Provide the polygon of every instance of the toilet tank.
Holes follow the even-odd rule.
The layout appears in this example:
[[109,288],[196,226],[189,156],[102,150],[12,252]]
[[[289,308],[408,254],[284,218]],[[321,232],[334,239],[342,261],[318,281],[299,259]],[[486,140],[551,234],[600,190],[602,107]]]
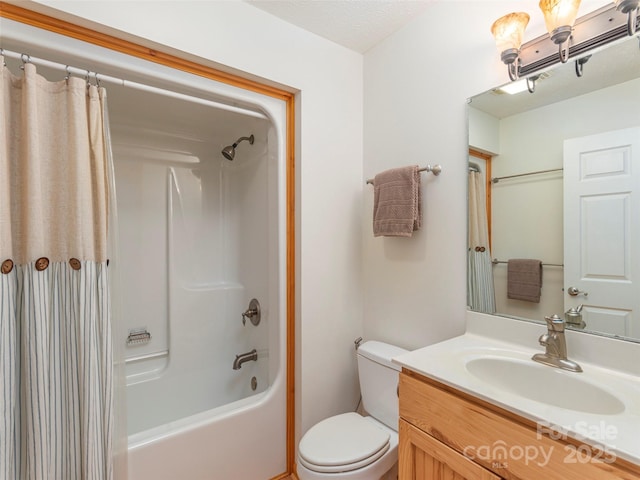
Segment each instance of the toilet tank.
[[392,363],[390,359],[408,351],[404,349],[378,341],[369,341],[362,344],[357,351],[358,370],[362,399],[362,404],[367,414],[396,431],[398,430],[398,421],[399,415],[397,389],[400,366]]

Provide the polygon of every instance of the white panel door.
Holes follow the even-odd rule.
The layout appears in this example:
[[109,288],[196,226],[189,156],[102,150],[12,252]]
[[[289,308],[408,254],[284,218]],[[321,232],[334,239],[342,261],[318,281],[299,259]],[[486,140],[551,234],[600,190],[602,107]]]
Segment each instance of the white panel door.
[[[583,317],[587,330],[625,336],[640,337],[640,126],[590,136],[564,140],[564,246],[565,310],[583,304]],[[581,292],[576,296],[569,295],[570,286]]]

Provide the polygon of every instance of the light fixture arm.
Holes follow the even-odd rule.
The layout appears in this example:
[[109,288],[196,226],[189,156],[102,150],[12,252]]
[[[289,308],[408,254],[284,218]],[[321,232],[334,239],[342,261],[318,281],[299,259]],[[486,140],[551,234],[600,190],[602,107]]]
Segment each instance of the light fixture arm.
[[527,90],[531,93],[535,93],[535,89],[536,83],[539,77],[539,75],[534,75],[530,77],[527,77],[526,80]]
[[516,65],[515,62],[514,63],[508,64],[507,65],[509,77],[511,81],[514,81],[518,79],[518,70]]
[[[565,44],[559,44],[559,56],[561,63],[565,63],[568,61],[569,57],[569,47],[568,42],[563,43]],[[567,46],[564,49],[563,46]]]
[[506,50],[501,53],[501,60],[507,65],[509,77],[511,81],[516,81],[519,77],[519,64],[520,66],[519,53],[520,53],[519,49],[512,48]]
[[583,73],[584,65],[591,57],[591,55],[587,55],[581,58],[580,58],[575,61],[575,72],[577,77],[582,77]]
[[635,9],[628,12],[628,18],[627,29],[629,36],[631,36],[635,34],[637,27],[638,6]]
[[552,41],[558,45],[559,53],[559,57],[562,63],[566,63],[569,58],[569,41],[571,37],[572,30],[572,26],[562,26],[557,28],[551,33],[550,37]]

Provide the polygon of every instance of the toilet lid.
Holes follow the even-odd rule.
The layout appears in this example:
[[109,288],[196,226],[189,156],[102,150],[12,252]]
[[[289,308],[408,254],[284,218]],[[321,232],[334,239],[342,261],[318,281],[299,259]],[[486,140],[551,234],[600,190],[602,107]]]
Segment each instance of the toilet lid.
[[310,429],[303,437],[299,445],[299,455],[301,463],[311,470],[322,472],[342,472],[361,468],[373,462],[383,455],[389,448],[389,433],[355,412],[349,412],[323,420]]

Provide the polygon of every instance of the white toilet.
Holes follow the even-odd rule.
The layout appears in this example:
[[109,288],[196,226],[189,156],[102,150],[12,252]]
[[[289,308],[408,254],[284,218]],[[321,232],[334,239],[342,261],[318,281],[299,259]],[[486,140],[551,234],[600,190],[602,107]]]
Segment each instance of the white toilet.
[[309,429],[300,441],[297,470],[300,480],[379,480],[396,469],[398,456],[398,422],[399,416],[397,391],[399,366],[391,363],[392,358],[408,351],[398,347],[375,341],[368,341],[360,346],[357,351],[358,368],[363,408],[370,416],[364,417],[354,412],[337,415],[323,420]]

